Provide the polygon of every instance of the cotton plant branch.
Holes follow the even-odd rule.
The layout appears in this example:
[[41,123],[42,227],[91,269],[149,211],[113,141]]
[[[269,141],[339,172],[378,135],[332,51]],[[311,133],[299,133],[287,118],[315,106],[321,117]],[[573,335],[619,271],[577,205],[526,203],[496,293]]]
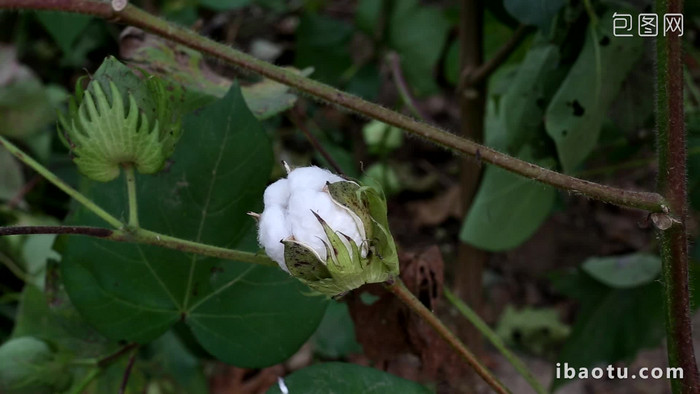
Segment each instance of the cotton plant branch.
[[125,230],[85,226],[6,226],[0,228],[0,236],[38,234],[61,234],[80,235],[118,242],[143,244],[157,246],[189,253],[193,253],[205,256],[267,266],[278,266],[267,255],[219,247],[170,236],[141,228],[132,228]]
[[161,36],[286,85],[296,88],[297,90],[361,115],[385,122],[444,147],[456,153],[477,156],[483,161],[542,183],[550,185],[575,194],[579,194],[619,206],[639,209],[655,212],[665,212],[667,207],[663,197],[657,193],[626,190],[598,184],[559,173],[513,157],[455,135],[428,124],[424,123],[319,82],[265,62],[225,45],[204,37],[189,29],[165,21],[130,4],[118,12],[108,3],[85,0],[0,0],[0,9],[29,9],[62,11],[92,15],[114,22],[132,25]]
[[504,63],[517,48],[522,41],[527,35],[528,31],[528,27],[521,24],[516,29],[513,34],[503,46],[497,50],[493,57],[477,68],[473,69],[464,69],[461,73],[457,88],[458,92],[462,92],[467,89],[482,82]]
[[503,394],[510,392],[474,355],[454,333],[416,297],[408,289],[400,278],[395,278],[394,280],[386,283],[384,287],[393,294],[416,314],[417,314],[437,332],[473,369],[495,392]]
[[[665,308],[669,363],[671,367],[681,367],[685,373],[683,379],[670,381],[674,393],[696,393],[700,391],[700,379],[694,352],[690,306],[688,255],[688,245],[686,225],[688,214],[686,172],[687,148],[685,129],[683,86],[682,48],[680,35],[672,33],[657,38],[657,106],[656,110],[658,131],[657,142],[659,167],[657,188],[666,198],[675,217],[669,228],[659,230],[663,267],[662,272]],[[683,0],[656,0],[656,12],[660,14],[682,13]]]

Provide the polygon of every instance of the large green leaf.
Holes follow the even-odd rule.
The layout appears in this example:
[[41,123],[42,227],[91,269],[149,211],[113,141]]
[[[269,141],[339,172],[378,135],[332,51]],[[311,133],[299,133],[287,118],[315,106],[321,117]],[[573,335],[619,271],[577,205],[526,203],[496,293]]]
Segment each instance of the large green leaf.
[[[258,367],[279,362],[294,353],[314,331],[323,313],[325,300],[305,295],[301,284],[278,269],[215,259],[149,246],[115,243],[86,238],[71,237],[64,240],[62,270],[69,296],[85,318],[108,338],[146,343],[163,334],[177,321],[184,321],[204,348],[219,359],[239,366]],[[254,223],[245,213],[260,208],[262,192],[270,173],[272,158],[270,143],[261,126],[247,108],[238,86],[234,85],[224,98],[184,119],[184,133],[172,158],[172,167],[156,176],[137,176],[141,226],[185,239],[226,247],[256,250]],[[126,197],[123,177],[106,185],[84,181],[82,191],[117,217],[126,217]],[[103,225],[95,216],[79,207],[67,221],[72,224]]]
[[[354,394],[358,393],[369,394],[400,393],[405,394],[426,394],[431,393],[428,389],[418,384],[372,368],[351,364],[334,362],[314,365],[298,371],[285,378],[284,383],[289,393],[320,394]],[[267,394],[282,394],[279,385],[268,390]]]
[[[658,346],[664,334],[664,323],[661,284],[654,282],[627,289],[617,289],[607,286],[585,273],[578,271],[573,273],[555,276],[553,280],[554,287],[560,292],[579,301],[580,309],[571,334],[557,358],[557,362],[566,363],[572,368],[589,367],[599,364],[611,364],[618,361],[634,359],[639,350]],[[554,379],[553,389],[567,383],[566,379]]]
[[408,82],[415,90],[417,94],[422,95],[434,93],[438,87],[435,83],[434,68],[437,61],[443,50],[450,26],[449,22],[441,10],[431,7],[421,6],[417,0],[396,0],[389,21],[389,45],[397,51],[401,56],[403,71]]
[[[494,166],[488,166],[485,171],[481,185],[460,231],[460,239],[479,248],[491,251],[501,251],[511,249],[519,245],[530,237],[549,214],[557,192],[552,188]],[[553,159],[540,160],[538,164],[548,167],[553,165]],[[526,152],[520,156],[529,161],[533,161],[531,155]]]
[[612,13],[602,16],[597,25],[591,25],[588,29],[584,46],[579,56],[547,108],[545,119],[546,131],[555,141],[560,161],[565,172],[573,172],[593,150],[598,140],[603,120],[610,105],[617,95],[624,79],[641,54],[643,41],[638,37],[615,37],[612,33]]

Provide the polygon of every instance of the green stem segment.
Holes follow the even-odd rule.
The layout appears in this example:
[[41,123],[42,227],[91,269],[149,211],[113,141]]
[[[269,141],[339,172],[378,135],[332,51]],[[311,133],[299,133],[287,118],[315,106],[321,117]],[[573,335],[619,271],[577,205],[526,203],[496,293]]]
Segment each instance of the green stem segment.
[[138,207],[136,185],[135,173],[134,169],[132,165],[128,165],[124,166],[125,176],[127,188],[128,197],[129,215],[129,226],[133,228],[139,228]]
[[663,212],[666,207],[663,197],[656,193],[632,191],[606,186],[580,179],[556,172],[510,156],[440,129],[339,90],[330,86],[296,74],[291,71],[273,65],[199,35],[193,31],[160,19],[130,4],[121,11],[115,11],[109,3],[86,0],[0,0],[0,9],[37,9],[63,11],[87,14],[118,22],[130,24],[220,59],[244,69],[249,70],[313,96],[367,117],[379,120],[402,129],[459,153],[478,157],[483,161],[540,182],[568,191],[620,206],[646,210],[654,212]]
[[[688,214],[687,200],[686,165],[687,155],[684,122],[682,48],[681,39],[677,32],[670,31],[657,39],[657,115],[658,131],[657,140],[659,167],[657,188],[665,197],[669,203],[670,213],[676,220],[670,228],[659,230],[663,268],[663,275],[669,366],[683,368],[684,379],[671,381],[673,393],[696,393],[700,391],[700,379],[694,354],[690,309],[690,299],[688,281],[688,248],[686,226]],[[657,0],[656,12],[661,15],[682,13],[682,0]]]
[[417,299],[406,287],[400,278],[396,278],[393,282],[385,284],[385,287],[415,313],[418,315],[434,329],[474,370],[495,392],[503,394],[511,392],[485,367],[479,361],[449,328]]
[[537,380],[532,373],[518,357],[509,350],[498,335],[479,317],[477,313],[464,303],[454,294],[448,289],[444,287],[444,294],[446,298],[477,330],[488,339],[491,343],[508,361],[516,370],[530,385],[536,393],[543,394],[548,393]]
[[122,222],[107,212],[85,196],[70,186],[50,171],[35,160],[23,152],[16,146],[2,136],[0,136],[0,146],[4,146],[8,151],[18,159],[30,167],[60,189],[115,228],[123,228]]
[[278,266],[266,255],[219,247],[186,240],[139,228],[124,230],[113,230],[104,228],[84,226],[9,226],[0,228],[0,236],[13,235],[40,234],[66,234],[81,235],[119,242],[136,243],[156,246],[212,257],[266,266]]

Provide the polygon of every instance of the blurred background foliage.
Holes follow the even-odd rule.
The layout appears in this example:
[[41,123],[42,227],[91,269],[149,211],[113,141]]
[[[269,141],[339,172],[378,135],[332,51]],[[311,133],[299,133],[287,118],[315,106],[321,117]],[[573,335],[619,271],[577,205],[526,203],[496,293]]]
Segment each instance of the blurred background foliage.
[[[186,135],[206,135],[202,112],[218,126],[235,130],[211,108],[235,113],[261,132],[254,138],[244,132],[235,134],[236,143],[262,152],[234,175],[259,194],[265,184],[283,174],[279,159],[296,166],[313,164],[339,169],[387,193],[393,234],[404,251],[417,252],[437,244],[445,263],[445,278],[451,277],[458,241],[491,252],[484,275],[484,318],[505,341],[533,363],[546,365],[535,373],[557,390],[570,381],[554,381],[552,367],[558,361],[576,367],[620,362],[662,367],[663,317],[656,240],[643,215],[572,196],[487,165],[470,210],[462,212],[459,189],[459,161],[454,156],[383,123],[357,117],[299,95],[281,85],[245,73],[186,48],[91,17],[50,12],[0,12],[0,130],[63,179],[107,205],[119,203],[120,193],[113,185],[96,190],[82,179],[56,135],[56,118],[80,77],[94,74],[109,55],[131,66],[185,87]],[[348,306],[343,302],[298,298],[300,305],[288,305],[295,314],[305,308],[305,328],[287,331],[283,324],[260,320],[257,330],[280,331],[267,342],[286,343],[284,351],[255,347],[256,358],[239,355],[236,340],[208,343],[204,334],[170,316],[163,325],[148,318],[132,324],[159,326],[149,337],[128,336],[135,328],[110,329],[112,313],[84,313],[97,289],[80,299],[77,289],[91,282],[67,262],[101,255],[83,241],[59,240],[50,235],[0,237],[0,351],[26,345],[48,378],[29,388],[73,389],[93,371],[78,361],[105,357],[134,339],[148,342],[137,354],[126,392],[261,392],[278,390],[275,378],[287,375],[290,388],[333,381],[336,392],[354,392],[365,383],[383,381],[396,390],[422,392],[424,387],[342,361],[367,365],[422,382],[433,390],[457,390],[449,371],[425,372],[426,361],[400,353],[379,363],[359,340]],[[482,2],[484,59],[492,59],[520,28],[525,37],[488,78],[484,143],[501,151],[565,173],[620,187],[651,190],[655,184],[653,39],[612,35],[612,13],[651,12],[650,1],[590,1],[563,0]],[[458,39],[459,3],[449,0],[326,0],[145,0],[132,3],[266,60],[450,130],[459,129],[460,43]],[[82,214],[61,192],[0,149],[0,225],[32,225],[83,222]],[[697,237],[697,212],[700,208],[700,5],[688,1],[685,10],[685,91],[692,237]],[[212,155],[205,146],[177,153],[171,174],[141,183],[155,209],[176,194],[171,187],[181,175],[194,183],[204,170],[195,154]],[[120,384],[128,360],[121,358],[106,364],[86,392],[113,392]],[[255,250],[254,225],[241,221],[227,243]],[[260,304],[232,304],[216,312],[262,309],[276,299],[257,296]],[[111,275],[128,283],[142,274],[118,272],[126,263],[114,260]],[[263,284],[286,279],[279,273],[262,270],[254,277]],[[165,253],[148,255],[166,271],[176,255]],[[80,264],[98,275],[110,258]],[[612,389],[616,382],[577,382],[577,387],[594,384],[593,390]],[[448,319],[459,319],[445,302],[437,310]],[[243,191],[220,190],[220,199],[236,199]],[[230,167],[242,162],[244,151],[231,151]],[[186,234],[190,224],[185,219],[170,229]],[[154,284],[144,283],[142,291],[128,295],[138,301]],[[221,270],[222,262],[205,261],[207,272]],[[208,329],[235,330],[235,326],[202,323]],[[226,231],[228,223],[212,223],[212,233]],[[499,366],[504,381],[518,380]],[[240,207],[260,208],[253,197]],[[692,248],[694,274],[700,248]],[[251,333],[240,333],[239,341],[253,341]],[[163,220],[154,214],[150,223],[157,228]],[[369,293],[361,293],[365,305],[373,304]],[[16,339],[29,337],[39,341],[16,344]],[[691,288],[698,288],[700,278],[693,274]],[[211,279],[212,286],[233,274]],[[287,284],[289,294],[304,294]],[[194,137],[186,145],[198,146]]]

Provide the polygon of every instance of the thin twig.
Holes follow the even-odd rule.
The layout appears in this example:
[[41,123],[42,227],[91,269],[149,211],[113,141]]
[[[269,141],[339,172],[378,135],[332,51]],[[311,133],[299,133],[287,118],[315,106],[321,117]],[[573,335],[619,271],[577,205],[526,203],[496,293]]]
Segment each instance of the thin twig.
[[35,174],[28,182],[24,184],[20,190],[8,201],[7,206],[9,209],[13,209],[17,207],[26,195],[28,193],[33,189],[41,178],[38,174]]
[[131,371],[132,371],[135,360],[137,353],[136,349],[135,348],[130,357],[124,372],[119,392],[119,394],[124,394],[126,391],[127,386]]
[[458,92],[462,92],[469,87],[477,85],[481,83],[505,62],[518,47],[521,42],[527,35],[528,31],[528,27],[521,24],[516,29],[507,42],[500,48],[496,52],[493,57],[474,70],[465,68],[461,73],[458,85]]
[[71,197],[111,225],[116,228],[121,228],[123,223],[100,207],[91,200],[59,178],[52,172],[22,151],[22,150],[0,135],[0,146],[4,146],[12,155],[31,168]]
[[404,103],[413,114],[415,116],[419,119],[425,121],[429,120],[426,114],[420,110],[416,103],[415,99],[412,95],[404,77],[399,56],[396,52],[389,52],[386,57],[394,81],[398,90],[400,96]]
[[580,194],[612,204],[655,212],[662,212],[667,208],[663,197],[656,193],[632,191],[602,185],[562,174],[510,156],[447,132],[434,126],[419,122],[411,118],[327,85],[265,62],[225,45],[201,36],[191,30],[162,20],[130,4],[122,12],[115,12],[109,4],[87,0],[0,0],[0,9],[37,9],[63,11],[87,14],[132,25],[192,48],[299,90],[310,95],[334,104],[361,115],[376,119],[405,130],[458,153],[474,156],[479,155],[481,160],[537,181],[574,193]]
[[302,112],[301,108],[299,106],[295,106],[292,110],[289,111],[289,118],[299,130],[301,130],[316,151],[320,153],[322,156],[334,170],[338,174],[344,175],[343,170],[331,155],[327,151],[308,128],[301,116]]
[[391,282],[385,283],[385,287],[415,313],[417,314],[433,328],[474,370],[496,393],[509,393],[509,390],[484,366],[480,362],[455,335],[446,327],[442,321],[438,318],[419,300],[408,290],[400,278],[396,278]]
[[109,238],[114,234],[114,230],[104,228],[85,226],[8,226],[4,227],[0,227],[0,236],[15,235],[42,234],[78,234],[101,238]]
[[104,368],[110,365],[119,359],[124,355],[128,353],[133,350],[137,349],[140,345],[137,343],[129,343],[113,353],[104,357],[97,361],[97,367]]

